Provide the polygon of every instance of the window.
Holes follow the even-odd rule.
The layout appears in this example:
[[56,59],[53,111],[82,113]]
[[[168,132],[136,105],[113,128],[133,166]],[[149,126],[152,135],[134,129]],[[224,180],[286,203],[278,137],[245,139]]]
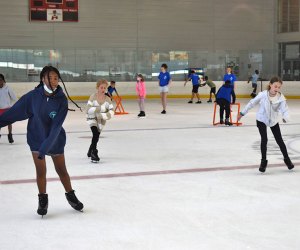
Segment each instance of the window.
[[299,30],[299,0],[279,0],[278,3],[278,33],[294,32],[298,32]]

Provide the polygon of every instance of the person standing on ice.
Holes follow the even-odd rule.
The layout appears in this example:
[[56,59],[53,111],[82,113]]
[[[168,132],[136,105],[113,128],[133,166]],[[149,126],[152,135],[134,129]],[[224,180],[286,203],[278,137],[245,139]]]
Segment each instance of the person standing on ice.
[[138,104],[140,109],[140,113],[138,115],[139,119],[140,117],[144,117],[146,116],[145,111],[145,105],[146,91],[146,87],[144,78],[142,74],[138,74],[137,77],[136,87],[136,91],[138,99]]
[[170,73],[167,71],[168,69],[167,63],[166,65],[165,63],[161,65],[161,71],[159,75],[158,76],[159,81],[159,85],[161,100],[162,105],[163,109],[161,113],[162,114],[166,114],[167,100],[167,94],[169,90],[169,85],[170,85],[172,81]]
[[56,171],[64,187],[66,199],[75,210],[81,211],[84,206],[77,198],[72,187],[69,175],[65,163],[64,149],[66,142],[66,134],[62,126],[68,111],[68,101],[62,89],[59,85],[59,79],[63,82],[57,69],[51,66],[47,66],[42,69],[40,76],[41,82],[35,89],[22,96],[10,109],[0,116],[0,127],[6,126],[15,122],[28,119],[27,132],[27,142],[30,148],[36,169],[36,179],[39,192],[38,196],[39,200],[37,213],[43,216],[47,214],[48,208],[48,195],[46,192],[46,186],[47,182],[46,177],[46,164],[45,155],[51,156]]
[[105,94],[108,86],[108,82],[106,80],[102,79],[97,82],[96,86],[97,92],[91,95],[88,101],[86,110],[87,114],[87,122],[90,127],[92,134],[92,138],[90,146],[88,151],[87,156],[90,157],[92,162],[96,163],[100,161],[100,159],[98,155],[98,151],[97,146],[99,140],[100,134],[107,121],[113,117],[114,113],[113,106],[110,98]]
[[[7,85],[3,74],[0,74],[0,115],[4,113],[6,111],[12,106],[13,102],[16,102],[17,100],[17,99],[14,93],[8,85]],[[8,124],[8,139],[9,143],[13,143],[14,142],[12,134],[12,125],[10,124]],[[0,133],[0,137],[1,139],[1,135]]]
[[265,172],[268,163],[267,156],[267,144],[268,140],[267,133],[267,127],[271,127],[270,128],[281,151],[283,155],[285,163],[289,170],[293,169],[294,165],[291,161],[288,154],[286,147],[281,134],[280,127],[278,122],[279,118],[279,114],[281,114],[285,124],[289,117],[288,108],[285,97],[280,91],[282,84],[282,80],[278,77],[272,77],[268,85],[268,89],[264,91],[259,93],[256,97],[249,102],[238,116],[238,121],[244,116],[257,104],[259,104],[259,109],[256,115],[256,122],[259,132],[261,136],[261,163],[259,169],[260,172]]

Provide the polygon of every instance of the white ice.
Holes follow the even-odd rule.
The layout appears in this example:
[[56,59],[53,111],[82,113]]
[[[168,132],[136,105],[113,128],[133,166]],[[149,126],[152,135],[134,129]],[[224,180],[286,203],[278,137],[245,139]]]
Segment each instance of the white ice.
[[[15,144],[9,145],[7,139],[7,128],[1,129],[0,150],[0,249],[6,250],[15,249],[30,250],[59,249],[150,250],[233,249],[300,249],[300,117],[299,100],[288,100],[292,119],[290,123],[280,125],[282,133],[292,160],[295,164],[295,170],[289,171],[285,166],[280,152],[269,129],[268,157],[269,165],[265,174],[259,173],[260,153],[259,148],[260,138],[255,123],[255,109],[242,119],[243,125],[238,127],[212,126],[213,104],[188,104],[186,99],[170,99],[166,115],[160,114],[161,108],[159,100],[146,100],[146,119],[137,119],[138,106],[135,100],[127,101],[123,103],[128,115],[119,115],[108,121],[99,141],[100,164],[93,164],[86,156],[91,137],[91,133],[85,121],[85,113],[70,112],[64,125],[67,132],[67,144],[65,151],[68,170],[71,176],[80,178],[71,182],[78,197],[85,205],[83,214],[73,210],[65,199],[63,187],[59,181],[48,182],[49,205],[48,214],[42,219],[36,212],[38,201],[36,184],[32,181],[28,184],[23,182],[35,178],[35,170],[29,149],[26,143],[26,122],[15,123],[13,127]],[[51,159],[47,159],[48,167],[47,176],[57,178]],[[9,180],[22,180],[20,184],[5,184]],[[184,170],[179,173],[172,173],[172,170]],[[240,100],[243,107],[247,100]],[[232,114],[236,115],[235,106]]]

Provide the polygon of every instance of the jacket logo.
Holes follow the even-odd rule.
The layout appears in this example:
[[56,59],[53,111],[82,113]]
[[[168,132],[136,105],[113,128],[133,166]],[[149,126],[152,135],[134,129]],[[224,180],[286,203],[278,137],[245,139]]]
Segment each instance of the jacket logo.
[[54,119],[54,118],[57,114],[57,112],[56,111],[52,111],[49,115],[50,118],[53,119]]

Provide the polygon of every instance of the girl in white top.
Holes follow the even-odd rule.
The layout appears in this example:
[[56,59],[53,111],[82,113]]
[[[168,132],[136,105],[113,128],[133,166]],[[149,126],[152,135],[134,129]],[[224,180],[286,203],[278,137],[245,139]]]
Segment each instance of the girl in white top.
[[87,122],[91,129],[93,135],[90,147],[87,154],[91,158],[92,162],[99,162],[100,159],[98,155],[97,144],[99,140],[100,134],[102,130],[105,125],[107,120],[111,119],[114,114],[113,106],[110,98],[105,95],[108,85],[108,81],[102,79],[97,82],[96,86],[97,92],[91,95],[88,101],[87,106]]
[[[14,93],[5,82],[5,79],[3,74],[0,74],[0,115],[9,109],[13,104],[13,103],[17,101],[17,99]],[[13,143],[14,142],[12,134],[12,124],[8,125],[8,139],[9,143]],[[0,136],[1,138],[1,133]]]
[[278,121],[279,119],[279,115],[280,113],[285,124],[289,117],[287,102],[286,104],[286,99],[280,91],[282,84],[282,80],[278,77],[272,77],[268,86],[268,89],[260,93],[246,105],[242,112],[237,116],[239,121],[243,116],[247,114],[249,110],[253,108],[257,104],[259,104],[259,109],[256,115],[256,121],[259,132],[261,136],[261,156],[262,154],[261,164],[259,170],[261,172],[265,172],[268,162],[266,157],[267,149],[267,126],[270,128],[281,151],[284,157],[284,161],[290,171],[294,166],[289,157],[284,141],[283,141]]

